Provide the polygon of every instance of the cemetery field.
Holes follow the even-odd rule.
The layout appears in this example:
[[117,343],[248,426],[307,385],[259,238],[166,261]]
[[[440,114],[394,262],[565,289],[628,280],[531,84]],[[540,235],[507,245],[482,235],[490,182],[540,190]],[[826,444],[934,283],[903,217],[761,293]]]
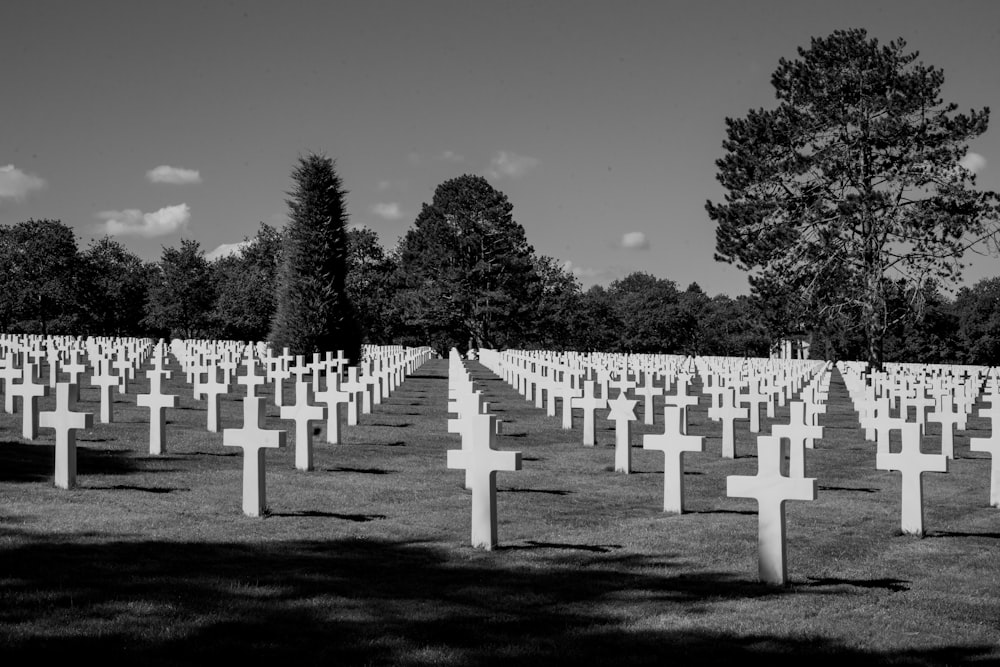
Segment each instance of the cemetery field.
[[[574,665],[738,664],[752,658],[766,665],[997,664],[1000,660],[1000,508],[989,508],[990,456],[969,451],[969,438],[990,435],[989,421],[974,416],[957,436],[949,472],[924,474],[925,538],[900,532],[900,473],[875,469],[875,444],[865,440],[839,374],[834,371],[822,438],[807,454],[807,476],[817,478],[818,500],[786,503],[788,587],[757,583],[757,508],[754,500],[726,497],[726,476],[756,474],[756,441],[745,420],[736,422],[736,460],[720,458],[721,424],[707,419],[708,395],[689,411],[689,434],[704,437],[705,452],[685,454],[685,514],[663,513],[663,453],[641,449],[643,433],[663,432],[661,413],[652,427],[635,422],[632,474],[614,473],[614,430],[600,412],[596,447],[582,446],[580,418],[569,432],[475,361],[466,363],[494,414],[503,421],[499,449],[522,452],[523,470],[496,474],[499,548],[489,552],[470,547],[470,499],[461,470],[446,469],[447,452],[461,443],[447,428],[447,360],[429,361],[332,445],[316,437],[314,471],[294,469],[294,423],[282,420],[267,384],[268,427],[288,430],[286,448],[266,451],[266,516],[251,518],[241,512],[242,449],[222,446],[222,433],[207,432],[205,410],[174,359],[163,390],[180,396],[178,409],[167,409],[166,453],[149,455],[148,410],[135,404],[149,383],[140,379],[114,402],[114,421],[79,433],[77,487],[66,491],[53,486],[54,438],[47,428],[34,443],[21,439],[21,414],[0,414],[0,658],[5,666],[60,659],[153,665],[223,664]],[[241,426],[243,386],[222,401],[223,428]],[[97,390],[83,384],[80,409],[99,414]],[[931,423],[923,440],[924,451],[940,451],[939,426]],[[761,424],[787,423],[787,406]]]

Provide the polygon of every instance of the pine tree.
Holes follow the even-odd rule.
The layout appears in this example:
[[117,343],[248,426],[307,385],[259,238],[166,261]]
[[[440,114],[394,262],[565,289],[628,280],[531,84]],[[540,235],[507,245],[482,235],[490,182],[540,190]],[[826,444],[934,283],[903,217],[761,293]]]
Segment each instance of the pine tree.
[[361,358],[360,333],[352,307],[345,291],[347,241],[346,236],[347,215],[345,204],[346,192],[330,158],[312,153],[301,158],[292,173],[294,188],[288,193],[289,219],[283,233],[283,256],[278,278],[277,305],[269,337],[272,347],[279,351],[286,347],[295,355],[342,351],[355,365]]

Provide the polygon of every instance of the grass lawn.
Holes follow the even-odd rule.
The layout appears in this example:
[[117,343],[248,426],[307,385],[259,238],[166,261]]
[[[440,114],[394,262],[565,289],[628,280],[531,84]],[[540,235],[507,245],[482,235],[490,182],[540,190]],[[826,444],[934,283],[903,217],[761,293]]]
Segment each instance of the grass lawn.
[[[135,391],[146,392],[145,378],[115,399],[115,422],[79,434],[78,488],[67,491],[53,487],[54,437],[48,429],[32,444],[21,440],[21,415],[0,414],[0,665],[19,665],[57,659],[113,664],[424,665],[734,664],[753,657],[765,665],[870,664],[1000,664],[1000,509],[988,507],[989,456],[969,451],[969,438],[989,434],[989,424],[975,416],[958,435],[949,474],[925,474],[925,538],[900,533],[900,474],[875,470],[875,445],[864,440],[840,377],[835,370],[821,442],[807,453],[807,474],[818,479],[818,500],[787,503],[789,587],[757,584],[757,503],[725,496],[726,476],[756,473],[755,442],[745,421],[737,422],[737,460],[721,459],[721,424],[707,420],[708,397],[690,411],[689,434],[704,436],[705,452],[686,454],[686,514],[663,514],[663,454],[641,449],[641,434],[663,429],[636,425],[632,475],[614,473],[613,423],[598,418],[598,446],[583,447],[579,427],[568,432],[476,362],[467,364],[505,428],[499,447],[523,452],[523,470],[497,474],[500,548],[489,552],[470,548],[470,494],[463,488],[464,472],[446,469],[446,451],[460,445],[446,424],[447,360],[432,360],[332,446],[317,438],[314,472],[294,469],[294,424],[280,420],[268,387],[268,427],[288,429],[288,448],[266,452],[268,517],[250,518],[241,514],[241,449],[222,446],[222,434],[207,432],[204,403],[194,400],[175,361],[165,389],[180,396],[179,408],[167,410],[167,453],[148,454],[148,410],[136,406]],[[240,426],[242,387],[223,401],[223,427]],[[96,388],[83,387],[81,409],[100,414]],[[923,449],[939,452],[938,425],[930,425]]]

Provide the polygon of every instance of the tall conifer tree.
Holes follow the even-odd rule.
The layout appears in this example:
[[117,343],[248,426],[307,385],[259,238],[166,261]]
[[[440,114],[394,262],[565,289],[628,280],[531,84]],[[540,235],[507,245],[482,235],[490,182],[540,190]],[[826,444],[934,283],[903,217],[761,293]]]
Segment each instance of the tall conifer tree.
[[288,193],[289,219],[283,234],[283,258],[278,277],[277,306],[271,327],[269,341],[278,352],[287,347],[293,355],[341,351],[356,364],[361,358],[360,335],[354,312],[345,291],[347,241],[346,234],[347,214],[345,204],[346,192],[330,158],[311,153],[300,159],[292,174],[294,188]]

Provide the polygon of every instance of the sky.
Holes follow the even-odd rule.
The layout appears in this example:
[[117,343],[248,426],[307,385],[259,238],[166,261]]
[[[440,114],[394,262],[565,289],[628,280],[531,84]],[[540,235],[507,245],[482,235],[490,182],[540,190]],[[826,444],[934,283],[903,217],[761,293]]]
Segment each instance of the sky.
[[[157,260],[164,249],[194,238],[211,257],[256,233],[260,223],[284,227],[292,170],[301,156],[316,152],[333,158],[346,190],[350,225],[372,228],[387,251],[394,248],[440,183],[463,174],[481,174],[507,196],[536,253],[558,259],[588,288],[641,270],[685,287],[696,281],[709,295],[749,293],[745,272],[713,260],[715,229],[704,203],[723,199],[714,162],[721,157],[726,118],[775,105],[770,78],[779,61],[838,29],[863,28],[883,43],[901,36],[924,63],[944,69],[943,99],[964,110],[1000,107],[1000,1],[775,1],[418,1],[142,2],[7,0],[0,8],[0,225],[31,219],[58,219],[76,229],[81,248],[108,233],[145,260]],[[969,147],[979,187],[1000,192],[1000,119]],[[964,283],[1000,275],[1000,258],[971,256]]]

